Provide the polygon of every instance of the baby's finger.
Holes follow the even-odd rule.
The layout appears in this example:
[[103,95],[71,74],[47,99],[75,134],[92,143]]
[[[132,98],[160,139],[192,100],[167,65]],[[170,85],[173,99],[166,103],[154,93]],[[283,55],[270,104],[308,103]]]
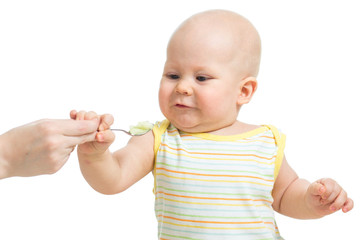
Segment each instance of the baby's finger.
[[85,116],[86,112],[84,111],[81,111],[77,112],[75,120],[84,120],[85,118]]
[[91,111],[90,111],[86,113],[85,112],[84,119],[87,120],[91,120],[97,118],[98,116],[95,112]]
[[317,196],[321,196],[326,190],[326,189],[323,184],[322,184],[319,182],[315,182],[313,183],[309,186],[308,191],[311,195]]
[[110,130],[105,130],[107,131],[102,131],[97,133],[96,136],[96,140],[101,143],[110,143],[110,144],[114,141],[115,137],[115,134]]
[[110,129],[110,126],[113,124],[114,120],[113,116],[110,114],[105,114],[101,116],[100,121],[101,119],[100,123],[99,128],[100,131],[104,131]]
[[352,199],[350,198],[349,197],[342,208],[342,211],[345,213],[351,210],[352,210],[352,209],[354,205],[354,203]]
[[325,190],[323,194],[321,194],[321,198],[325,200],[327,202],[333,201],[340,192],[341,188],[340,187],[333,179],[327,178],[324,178],[319,180],[319,182],[325,187],[326,191]]
[[71,119],[76,120],[77,111],[76,110],[72,110],[70,113],[70,117]]
[[338,210],[343,207],[347,200],[347,193],[343,190],[341,190],[339,194],[335,200],[330,206],[330,210],[334,212]]
[[337,199],[342,192],[344,190],[339,186],[341,185],[336,184],[335,186],[334,184],[332,191],[331,190],[330,195],[328,195],[326,199],[324,199],[326,204],[332,203],[337,200]]

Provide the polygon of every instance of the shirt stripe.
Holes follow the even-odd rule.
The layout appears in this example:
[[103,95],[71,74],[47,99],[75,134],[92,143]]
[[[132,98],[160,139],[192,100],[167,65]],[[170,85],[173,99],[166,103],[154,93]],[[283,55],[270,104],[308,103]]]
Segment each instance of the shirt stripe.
[[271,194],[276,175],[275,169],[279,169],[285,138],[283,134],[275,133],[276,128],[264,126],[244,134],[231,136],[217,136],[209,134],[192,134],[179,131],[169,123],[165,128],[163,123],[156,124],[154,131],[156,147],[156,159],[154,171],[155,181],[155,210],[159,229],[158,233],[159,239],[240,239],[258,240],[263,239],[282,239],[277,228],[272,207],[273,199]]

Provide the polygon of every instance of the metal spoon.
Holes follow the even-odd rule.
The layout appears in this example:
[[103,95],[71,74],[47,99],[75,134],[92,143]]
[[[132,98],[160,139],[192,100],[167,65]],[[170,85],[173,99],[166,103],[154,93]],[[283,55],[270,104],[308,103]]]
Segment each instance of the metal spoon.
[[109,129],[112,131],[121,131],[131,136],[141,136],[152,130],[153,129],[149,129],[144,132],[134,134],[129,131],[127,131],[123,129]]

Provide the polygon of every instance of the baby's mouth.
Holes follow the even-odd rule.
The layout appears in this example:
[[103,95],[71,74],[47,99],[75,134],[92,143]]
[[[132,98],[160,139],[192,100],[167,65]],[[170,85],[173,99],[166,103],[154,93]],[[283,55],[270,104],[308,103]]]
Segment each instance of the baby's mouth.
[[185,108],[189,108],[191,107],[181,104],[176,104],[175,107],[185,109]]

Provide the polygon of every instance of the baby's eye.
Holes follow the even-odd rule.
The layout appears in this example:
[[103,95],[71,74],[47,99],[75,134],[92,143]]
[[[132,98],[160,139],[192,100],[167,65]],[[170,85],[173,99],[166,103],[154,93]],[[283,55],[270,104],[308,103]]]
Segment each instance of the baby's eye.
[[201,82],[204,81],[205,81],[210,78],[203,76],[197,76],[196,79]]
[[174,79],[175,80],[180,78],[180,76],[175,74],[168,74],[167,77],[171,79]]

